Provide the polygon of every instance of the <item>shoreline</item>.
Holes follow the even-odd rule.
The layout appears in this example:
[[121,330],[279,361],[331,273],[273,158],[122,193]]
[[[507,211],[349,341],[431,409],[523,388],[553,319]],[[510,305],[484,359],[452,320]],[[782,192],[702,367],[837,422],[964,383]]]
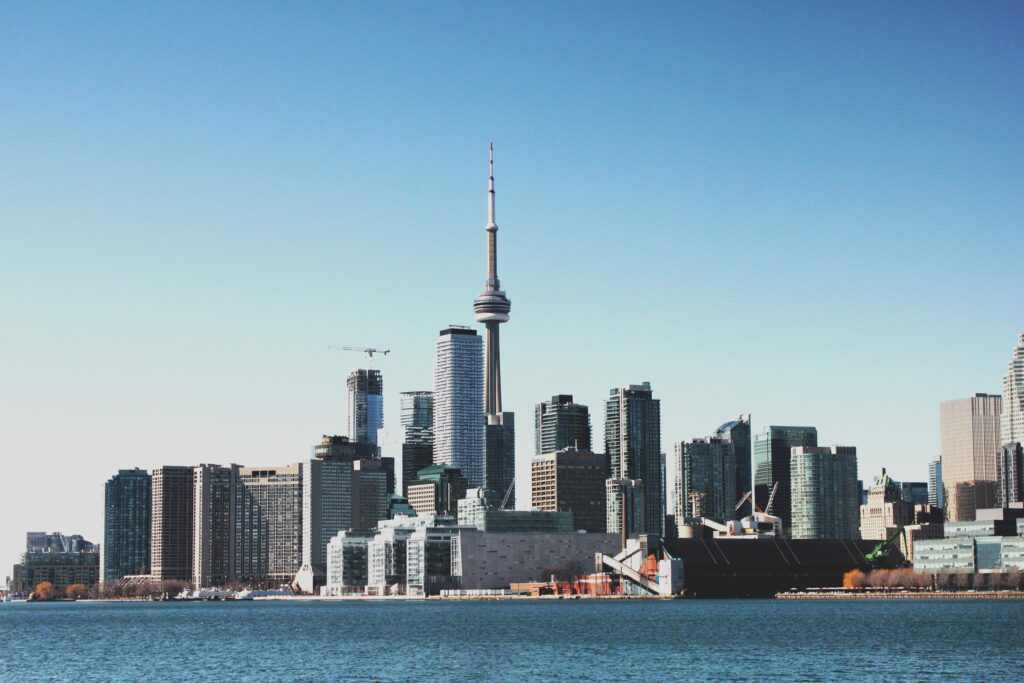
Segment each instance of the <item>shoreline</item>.
[[958,591],[912,591],[872,592],[842,592],[819,593],[815,592],[783,593],[776,594],[776,599],[791,600],[829,600],[833,599],[860,600],[907,599],[974,600],[1024,600],[1024,591],[980,591],[976,592]]

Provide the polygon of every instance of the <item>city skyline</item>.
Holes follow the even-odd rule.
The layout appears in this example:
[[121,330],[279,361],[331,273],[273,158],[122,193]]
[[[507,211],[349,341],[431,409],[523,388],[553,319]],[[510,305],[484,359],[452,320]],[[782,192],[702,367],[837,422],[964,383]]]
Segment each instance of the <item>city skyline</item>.
[[[0,499],[0,560],[14,560],[27,526],[102,537],[102,485],[121,468],[237,462],[252,467],[300,461],[321,433],[345,433],[345,376],[352,366],[326,351],[328,342],[383,344],[395,351],[378,364],[387,381],[384,425],[398,426],[399,391],[430,390],[434,334],[447,324],[473,324],[466,302],[479,292],[480,149],[493,138],[503,152],[503,274],[515,284],[517,321],[504,335],[503,407],[522,416],[552,395],[570,393],[594,415],[593,434],[603,434],[602,404],[609,388],[650,380],[662,402],[662,452],[739,413],[752,413],[754,434],[768,425],[815,425],[826,444],[856,444],[862,479],[884,466],[899,480],[922,480],[939,449],[938,403],[983,392],[997,394],[1024,314],[1011,274],[993,264],[1021,231],[1019,74],[1021,51],[995,19],[972,17],[987,39],[954,30],[962,19],[942,14],[922,31],[911,9],[841,25],[839,13],[814,10],[807,19],[836,41],[820,63],[837,78],[804,71],[799,48],[815,42],[775,15],[733,22],[698,15],[690,19],[705,30],[691,37],[687,22],[667,21],[650,43],[628,43],[601,55],[622,16],[609,9],[592,19],[595,38],[571,36],[566,49],[545,29],[528,46],[565,69],[537,79],[535,93],[509,68],[474,66],[448,50],[438,57],[465,85],[433,80],[416,87],[412,55],[429,52],[412,19],[389,17],[411,46],[375,64],[358,53],[308,51],[256,80],[256,91],[226,73],[208,73],[192,83],[160,52],[146,64],[114,63],[86,49],[73,21],[60,22],[39,46],[24,38],[54,18],[38,8],[15,22],[27,28],[8,45],[29,75],[6,73],[13,99],[3,118],[8,155],[1,283],[13,296],[0,303],[2,391],[0,449],[18,482],[45,456],[60,472],[40,491],[5,484]],[[273,102],[262,110],[259,87],[274,88],[309,64],[316,74],[353,54],[394,93],[345,72],[318,94],[305,79],[287,89],[307,110]],[[908,50],[919,58],[888,74],[858,64],[857,40],[879,23],[888,26],[875,47],[886,55]],[[373,122],[344,109],[345,83],[382,110],[411,96],[428,101],[414,119],[388,114]],[[141,43],[172,44],[151,8],[137,36],[123,38],[101,23],[90,24],[106,43],[134,55]],[[266,65],[241,23],[239,52],[233,59],[207,35],[193,38],[201,53],[257,72]],[[518,505],[528,506],[533,430],[521,426],[516,436]],[[715,317],[730,303],[742,322],[694,333],[690,321]],[[86,93],[61,70],[84,52],[80,65],[101,87]],[[781,69],[785,86],[777,98],[755,86],[761,69]],[[444,87],[464,107],[448,125],[431,87]],[[498,79],[486,112],[468,103],[487,75]],[[177,122],[174,107],[192,108],[220,84],[227,92]],[[508,49],[525,23],[513,21],[491,38]],[[149,68],[171,99],[138,87]],[[551,118],[552,133],[529,134],[518,117],[533,125]],[[594,75],[618,60],[623,68],[604,85]],[[714,51],[715,28],[726,30],[726,56]],[[573,50],[595,56],[593,70],[573,58]],[[470,53],[483,45],[466,38],[451,42]],[[798,39],[790,49],[773,47],[779,34]],[[782,120],[809,98],[819,106]],[[533,62],[528,49],[514,52],[519,67]],[[669,63],[666,74],[649,74],[649,63]],[[383,76],[396,66],[409,69],[406,77]],[[690,39],[700,58],[675,46]],[[557,26],[569,13],[546,9]],[[355,143],[363,132],[378,144]]]

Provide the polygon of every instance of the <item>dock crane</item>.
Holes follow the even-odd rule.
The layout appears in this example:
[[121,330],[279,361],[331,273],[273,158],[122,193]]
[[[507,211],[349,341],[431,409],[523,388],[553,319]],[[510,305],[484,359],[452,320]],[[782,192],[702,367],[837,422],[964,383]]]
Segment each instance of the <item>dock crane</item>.
[[372,363],[373,355],[376,354],[386,355],[390,353],[390,349],[383,349],[364,347],[342,346],[329,346],[328,349],[333,350],[351,351],[365,353],[367,356],[370,367],[372,370]]

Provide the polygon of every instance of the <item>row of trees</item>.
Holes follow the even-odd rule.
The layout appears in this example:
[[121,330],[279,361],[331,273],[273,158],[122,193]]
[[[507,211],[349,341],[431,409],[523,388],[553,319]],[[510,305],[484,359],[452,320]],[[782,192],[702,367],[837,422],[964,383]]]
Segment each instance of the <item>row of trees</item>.
[[[29,599],[40,601],[47,601],[57,599],[59,595],[52,582],[48,581],[44,581],[37,584]],[[76,600],[89,595],[90,589],[84,584],[80,583],[76,583],[68,586],[65,591],[65,598],[72,600]]]
[[907,588],[945,590],[1024,590],[1024,574],[1016,569],[1003,573],[963,573],[931,574],[916,572],[908,567],[903,569],[878,569],[865,573],[857,569],[847,572],[843,578],[843,586],[848,589],[863,588]]

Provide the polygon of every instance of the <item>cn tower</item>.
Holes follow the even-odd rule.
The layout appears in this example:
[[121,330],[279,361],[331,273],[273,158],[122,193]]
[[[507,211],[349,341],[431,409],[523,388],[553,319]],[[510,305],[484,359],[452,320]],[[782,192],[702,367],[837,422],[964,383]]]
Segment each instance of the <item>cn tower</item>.
[[485,324],[485,411],[489,418],[502,412],[499,336],[499,324],[509,321],[510,301],[500,287],[500,283],[497,273],[497,235],[498,227],[495,221],[495,201],[493,147],[492,142],[490,148],[490,170],[488,200],[487,246],[488,260],[488,276],[484,290],[474,301],[475,320]]
[[499,331],[499,325],[508,321],[511,304],[501,287],[497,272],[497,235],[498,227],[495,220],[495,198],[492,143],[490,147],[490,173],[489,177],[487,238],[488,252],[488,275],[484,290],[474,301],[475,321],[485,324],[485,375],[484,379],[485,437],[484,487],[500,495],[502,508],[515,502],[515,486],[514,413],[503,411],[501,385]]

